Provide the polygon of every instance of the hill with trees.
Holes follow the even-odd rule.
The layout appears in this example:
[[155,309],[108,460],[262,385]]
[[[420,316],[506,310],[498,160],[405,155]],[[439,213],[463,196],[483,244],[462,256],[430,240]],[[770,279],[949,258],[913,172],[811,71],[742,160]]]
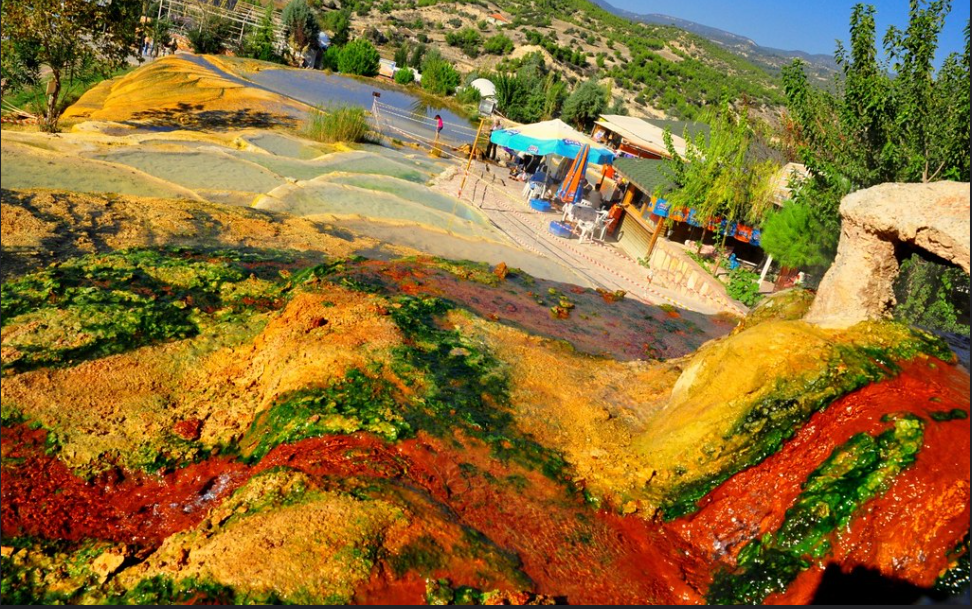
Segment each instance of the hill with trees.
[[319,0],[325,24],[338,20],[333,14],[343,14],[351,36],[368,38],[385,57],[412,57],[434,47],[469,80],[482,75],[494,77],[498,73],[520,79],[526,97],[543,87],[544,94],[533,101],[533,109],[514,119],[545,119],[559,113],[568,93],[589,80],[598,83],[604,91],[604,110],[635,115],[689,119],[697,117],[703,107],[724,98],[747,101],[757,115],[774,115],[783,102],[783,93],[776,74],[703,37],[669,25],[640,23],[614,14],[586,0],[341,0]]

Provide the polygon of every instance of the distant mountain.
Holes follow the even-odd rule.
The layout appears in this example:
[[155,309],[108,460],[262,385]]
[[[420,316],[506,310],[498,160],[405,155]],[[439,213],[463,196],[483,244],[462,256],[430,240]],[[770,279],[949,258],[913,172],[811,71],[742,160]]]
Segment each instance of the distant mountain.
[[833,56],[824,54],[812,54],[798,50],[785,50],[761,46],[749,38],[723,30],[679,18],[661,14],[642,14],[617,8],[604,0],[589,0],[594,4],[611,13],[630,20],[659,25],[670,25],[701,36],[737,53],[774,74],[778,73],[782,66],[788,64],[795,58],[799,58],[808,64],[809,72],[821,79],[826,80],[839,69]]

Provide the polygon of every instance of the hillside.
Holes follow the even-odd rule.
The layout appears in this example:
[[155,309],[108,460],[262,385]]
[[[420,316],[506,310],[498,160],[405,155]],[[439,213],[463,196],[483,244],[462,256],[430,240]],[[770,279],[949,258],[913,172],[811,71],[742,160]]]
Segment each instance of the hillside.
[[[615,102],[619,100],[633,116],[695,118],[701,107],[726,95],[735,100],[745,98],[763,115],[773,115],[782,102],[781,90],[765,61],[758,64],[698,35],[673,26],[635,22],[612,13],[586,0],[546,0],[538,3],[521,0],[434,1],[390,0],[380,3],[331,0],[324,7],[351,9],[351,28],[354,36],[365,36],[376,43],[384,57],[391,58],[403,44],[413,52],[420,45],[437,49],[464,74],[518,70],[526,56],[537,51],[544,59],[544,68],[564,79],[570,87],[592,77],[608,87]],[[501,44],[504,35],[512,44]],[[495,38],[493,46],[485,43]]]
[[763,46],[749,38],[717,28],[704,25],[691,21],[657,13],[643,14],[619,9],[604,0],[592,0],[592,2],[611,13],[630,20],[651,24],[668,25],[696,34],[716,43],[774,74],[778,73],[781,67],[788,64],[796,58],[805,62],[807,73],[822,83],[828,82],[838,69],[833,55],[821,54],[813,54],[798,50],[786,50]]

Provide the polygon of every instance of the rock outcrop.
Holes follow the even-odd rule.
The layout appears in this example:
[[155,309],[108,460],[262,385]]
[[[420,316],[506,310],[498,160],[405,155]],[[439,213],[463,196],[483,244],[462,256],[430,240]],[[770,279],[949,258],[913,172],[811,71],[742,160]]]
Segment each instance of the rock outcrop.
[[806,320],[819,326],[835,328],[848,327],[864,320],[890,317],[895,301],[892,287],[899,270],[900,259],[917,249],[927,252],[961,268],[968,274],[970,267],[970,183],[938,182],[927,184],[883,184],[848,195],[841,203],[842,229],[836,260],[824,278]]

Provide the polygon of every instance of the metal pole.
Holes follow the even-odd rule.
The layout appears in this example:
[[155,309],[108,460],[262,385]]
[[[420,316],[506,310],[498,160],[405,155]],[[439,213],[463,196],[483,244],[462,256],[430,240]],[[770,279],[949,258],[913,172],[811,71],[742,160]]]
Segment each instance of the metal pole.
[[461,198],[462,192],[467,179],[470,167],[475,153],[477,144],[485,123],[485,118],[481,118],[480,124],[474,141],[471,147],[469,155],[465,169],[463,178],[458,191],[457,197]]
[[773,258],[771,254],[769,254],[760,275],[760,282],[762,283],[765,279],[767,275],[771,265]]

